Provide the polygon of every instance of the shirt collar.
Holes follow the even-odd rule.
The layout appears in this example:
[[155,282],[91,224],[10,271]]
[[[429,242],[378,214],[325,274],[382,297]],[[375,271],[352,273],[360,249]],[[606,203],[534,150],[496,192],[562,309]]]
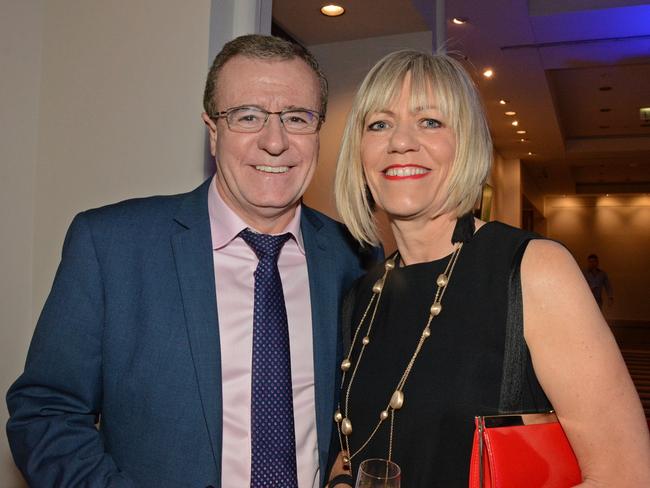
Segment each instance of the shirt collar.
[[[242,230],[250,227],[251,230],[258,231],[244,222],[224,201],[218,191],[216,185],[216,174],[212,179],[208,192],[208,206],[212,244],[214,250],[222,249],[235,239]],[[296,208],[295,214],[284,230],[277,234],[289,233],[296,242],[301,253],[305,254],[304,244],[302,236],[300,224],[301,220],[301,203]]]

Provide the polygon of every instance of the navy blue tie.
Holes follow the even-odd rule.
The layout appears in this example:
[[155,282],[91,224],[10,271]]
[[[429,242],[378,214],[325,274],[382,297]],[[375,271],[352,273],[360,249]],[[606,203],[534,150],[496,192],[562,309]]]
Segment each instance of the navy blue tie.
[[257,255],[259,262],[255,272],[252,362],[251,437],[251,488],[297,488],[297,475],[289,335],[285,302],[277,261],[281,248],[290,237],[289,233],[277,236],[255,233],[247,229],[239,234]]

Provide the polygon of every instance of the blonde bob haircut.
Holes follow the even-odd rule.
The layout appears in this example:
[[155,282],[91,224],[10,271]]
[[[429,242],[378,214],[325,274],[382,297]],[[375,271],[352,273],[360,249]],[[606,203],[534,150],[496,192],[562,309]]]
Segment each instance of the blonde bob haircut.
[[472,211],[480,195],[492,163],[492,143],[482,104],[476,87],[469,75],[458,61],[444,54],[431,54],[409,50],[402,50],[387,55],[372,68],[363,81],[354,99],[344,132],[337,163],[335,183],[335,194],[338,211],[351,233],[358,241],[375,245],[380,243],[370,195],[363,172],[361,157],[361,142],[368,115],[388,109],[393,101],[397,99],[407,72],[411,74],[410,110],[431,105],[430,97],[434,96],[436,105],[455,135],[456,143],[455,155],[451,170],[446,182],[446,199],[440,214],[454,211],[457,217]]

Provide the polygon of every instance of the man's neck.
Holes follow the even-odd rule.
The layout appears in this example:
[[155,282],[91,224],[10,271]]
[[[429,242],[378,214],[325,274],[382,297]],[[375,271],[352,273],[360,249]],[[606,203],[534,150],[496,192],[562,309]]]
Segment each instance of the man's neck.
[[249,227],[260,233],[269,234],[275,234],[282,233],[289,225],[294,217],[302,199],[285,208],[257,208],[246,209],[227,194],[217,182],[216,189],[224,204],[242,220]]

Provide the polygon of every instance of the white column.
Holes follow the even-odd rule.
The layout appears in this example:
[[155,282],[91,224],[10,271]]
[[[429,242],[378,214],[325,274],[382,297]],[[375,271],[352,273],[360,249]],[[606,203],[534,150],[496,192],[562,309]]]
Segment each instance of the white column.
[[210,64],[214,57],[225,43],[238,36],[248,34],[258,34],[271,35],[272,9],[272,0],[211,0],[210,27]]
[[445,5],[445,0],[436,0],[435,5],[435,27],[434,31],[435,37],[435,41],[434,52],[442,53],[446,53],[446,28]]

